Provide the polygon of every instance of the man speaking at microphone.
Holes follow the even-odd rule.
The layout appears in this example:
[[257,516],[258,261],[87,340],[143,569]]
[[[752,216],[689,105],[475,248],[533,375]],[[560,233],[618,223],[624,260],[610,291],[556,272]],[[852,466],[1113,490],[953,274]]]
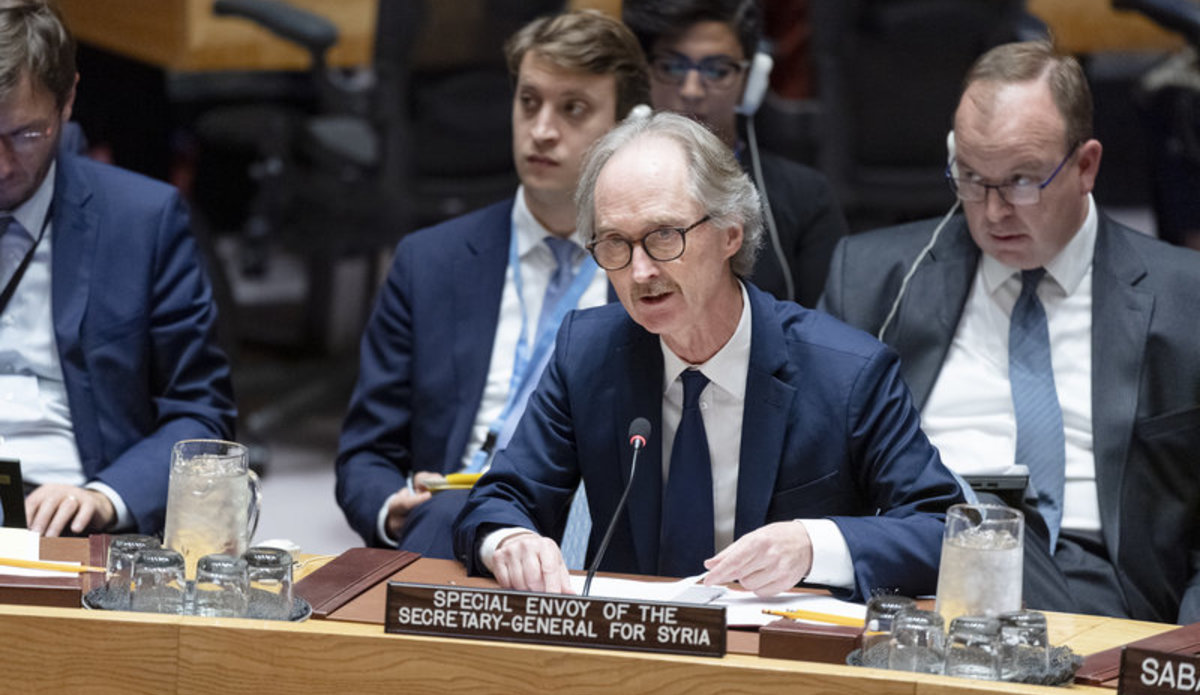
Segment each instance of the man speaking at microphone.
[[[945,509],[963,498],[960,488],[922,432],[895,354],[869,336],[825,316],[773,298],[744,281],[761,242],[762,225],[758,194],[727,148],[709,131],[685,117],[664,113],[623,123],[599,141],[585,160],[577,195],[578,234],[613,285],[622,304],[568,314],[561,327],[553,355],[511,442],[473,492],[455,526],[455,554],[473,573],[491,572],[503,587],[570,593],[569,577],[556,544],[572,494],[581,479],[587,487],[593,522],[588,553],[589,566],[611,521],[614,531],[600,570],[684,577],[707,571],[707,585],[736,581],[764,596],[804,583],[829,587],[845,598],[863,600],[877,590],[914,595],[934,592]],[[650,422],[651,435],[630,481],[629,423],[642,416]],[[628,506],[618,514],[618,503],[628,483]]]

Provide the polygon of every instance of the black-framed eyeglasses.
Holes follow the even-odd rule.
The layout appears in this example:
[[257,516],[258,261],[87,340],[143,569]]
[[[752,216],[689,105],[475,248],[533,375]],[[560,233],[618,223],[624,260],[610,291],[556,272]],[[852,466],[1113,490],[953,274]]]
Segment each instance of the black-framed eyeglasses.
[[662,262],[675,260],[684,254],[686,243],[686,234],[710,220],[711,215],[706,215],[699,220],[686,228],[674,227],[664,227],[652,230],[636,242],[619,237],[610,237],[591,241],[586,247],[601,268],[610,271],[622,270],[631,263],[635,243],[639,243],[647,255],[653,260]]
[[1050,185],[1082,143],[1075,143],[1068,151],[1066,155],[1050,175],[1043,182],[1020,180],[1002,184],[988,184],[969,178],[955,177],[952,172],[953,161],[947,164],[945,176],[952,190],[959,199],[965,202],[980,202],[986,200],[988,189],[995,190],[1004,202],[1016,206],[1031,206],[1040,202],[1041,191]]
[[689,72],[695,69],[705,84],[711,88],[726,89],[734,85],[738,76],[749,66],[749,61],[739,61],[723,55],[705,57],[696,62],[684,55],[671,53],[655,55],[650,62],[651,70],[655,78],[663,82],[675,85],[683,84]]

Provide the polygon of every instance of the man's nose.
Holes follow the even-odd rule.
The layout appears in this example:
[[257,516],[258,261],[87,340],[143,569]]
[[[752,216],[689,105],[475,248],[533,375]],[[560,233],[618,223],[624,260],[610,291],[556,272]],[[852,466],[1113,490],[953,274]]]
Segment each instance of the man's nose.
[[632,253],[630,265],[633,280],[638,283],[642,283],[652,279],[657,276],[659,271],[658,262],[651,258],[640,243],[634,243],[632,249]]
[[680,87],[680,96],[685,99],[692,100],[697,100],[702,99],[707,95],[706,87],[698,68],[692,67],[685,73],[683,81]]
[[539,141],[552,141],[557,139],[559,133],[557,123],[552,106],[547,104],[542,106],[534,117],[532,127],[532,136]]
[[985,208],[987,216],[990,221],[999,221],[1008,215],[1011,211],[1012,206],[1003,196],[999,188],[985,188]]

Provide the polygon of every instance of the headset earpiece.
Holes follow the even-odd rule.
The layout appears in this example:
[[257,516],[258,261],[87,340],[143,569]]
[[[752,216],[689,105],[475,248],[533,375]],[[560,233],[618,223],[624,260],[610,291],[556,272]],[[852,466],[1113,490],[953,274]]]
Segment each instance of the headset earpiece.
[[957,177],[958,173],[956,158],[956,149],[955,134],[952,128],[947,134],[946,138],[947,158],[947,162],[952,176]]
[[769,85],[769,79],[773,64],[773,59],[768,52],[760,50],[755,53],[748,72],[742,100],[736,109],[737,113],[746,116],[753,116],[761,104]]

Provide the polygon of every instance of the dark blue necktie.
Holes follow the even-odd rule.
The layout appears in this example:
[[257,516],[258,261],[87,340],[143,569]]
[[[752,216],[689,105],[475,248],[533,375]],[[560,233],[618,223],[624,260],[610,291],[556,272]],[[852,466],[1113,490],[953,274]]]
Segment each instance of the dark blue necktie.
[[682,415],[675,435],[662,511],[662,531],[659,556],[659,575],[679,578],[703,572],[703,561],[714,554],[714,521],[712,476],[708,442],[699,404],[700,395],[710,381],[700,371],[688,369],[681,374],[684,395]]
[[1055,547],[1061,523],[1065,474],[1065,439],[1061,409],[1054,381],[1046,315],[1035,291],[1046,270],[1039,268],[1022,272],[1022,291],[1012,311],[1009,340],[1009,375],[1017,432],[1015,463],[1027,465],[1037,496],[1038,508],[1049,529],[1051,553]]

